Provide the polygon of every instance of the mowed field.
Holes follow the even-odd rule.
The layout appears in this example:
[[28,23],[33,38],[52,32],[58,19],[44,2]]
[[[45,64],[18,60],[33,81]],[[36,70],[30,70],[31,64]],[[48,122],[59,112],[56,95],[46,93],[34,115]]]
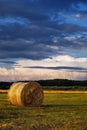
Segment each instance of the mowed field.
[[31,108],[33,107],[22,107],[14,106],[10,105],[9,101],[8,100],[7,92],[1,92],[0,95],[0,130],[87,130],[87,91],[48,91],[44,91],[44,99],[43,103],[41,107]]

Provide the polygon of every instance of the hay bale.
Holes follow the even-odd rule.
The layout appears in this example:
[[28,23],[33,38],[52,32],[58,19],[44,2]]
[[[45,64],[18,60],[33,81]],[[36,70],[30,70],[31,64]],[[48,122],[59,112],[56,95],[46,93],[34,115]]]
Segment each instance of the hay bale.
[[44,97],[43,91],[40,85],[36,82],[29,82],[25,83],[21,82],[15,82],[17,83],[13,83],[10,88],[8,92],[8,96],[9,100],[12,105],[23,106],[29,106],[36,107],[41,105],[43,101],[43,97]]

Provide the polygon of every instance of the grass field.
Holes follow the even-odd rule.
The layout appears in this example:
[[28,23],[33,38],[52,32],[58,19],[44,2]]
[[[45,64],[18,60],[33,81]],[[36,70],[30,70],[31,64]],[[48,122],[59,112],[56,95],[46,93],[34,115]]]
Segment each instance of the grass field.
[[55,92],[55,94],[53,90],[53,92],[45,91],[44,96],[44,101],[41,107],[37,108],[22,107],[12,106],[9,104],[7,96],[7,93],[0,93],[0,130],[87,130],[87,93],[83,92],[73,93],[67,93]]

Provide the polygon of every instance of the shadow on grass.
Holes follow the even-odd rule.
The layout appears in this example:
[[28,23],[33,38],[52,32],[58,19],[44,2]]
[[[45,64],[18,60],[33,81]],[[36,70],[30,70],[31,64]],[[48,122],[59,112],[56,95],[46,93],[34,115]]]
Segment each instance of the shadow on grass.
[[57,107],[55,108],[62,107],[80,107],[87,106],[87,104],[44,104],[39,107],[22,107],[18,106],[20,107],[14,106],[10,106],[6,108],[0,108],[0,110],[14,110],[12,111],[16,110],[19,111],[17,110],[21,111],[19,110],[25,110],[29,109],[30,110],[31,109],[32,110],[40,108],[51,108],[49,107],[53,108]]
[[83,106],[81,107],[86,106],[87,106],[87,104],[48,104],[44,105],[44,104],[40,107],[45,108],[49,107],[47,108],[52,107],[78,107]]
[[[40,126],[36,127],[38,126],[33,126],[32,128],[24,127],[10,126],[6,126],[2,127],[4,126],[0,127],[0,130],[59,130],[59,128],[57,127],[52,127],[48,125],[49,126]],[[62,128],[61,130],[63,130]]]

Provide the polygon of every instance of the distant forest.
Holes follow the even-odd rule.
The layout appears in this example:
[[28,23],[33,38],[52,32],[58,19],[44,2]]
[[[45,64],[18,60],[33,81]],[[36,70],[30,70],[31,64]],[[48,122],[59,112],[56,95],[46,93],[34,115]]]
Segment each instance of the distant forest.
[[[87,90],[87,80],[81,81],[72,80],[64,79],[55,79],[51,80],[40,80],[35,82],[37,82],[41,85],[43,89],[49,90],[53,89],[51,90]],[[0,89],[9,89],[11,85],[13,82],[0,82]],[[27,81],[20,81],[23,82],[29,82]]]

